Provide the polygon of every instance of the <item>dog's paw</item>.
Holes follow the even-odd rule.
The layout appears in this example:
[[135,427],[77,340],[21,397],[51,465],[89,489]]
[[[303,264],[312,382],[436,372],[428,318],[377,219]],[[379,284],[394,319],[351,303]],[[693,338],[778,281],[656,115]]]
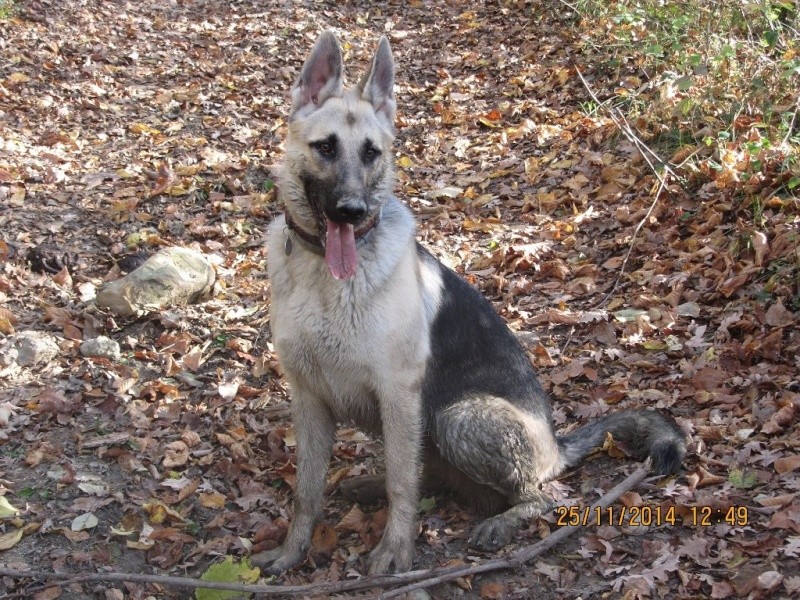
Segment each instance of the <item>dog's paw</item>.
[[368,560],[368,568],[369,574],[379,574],[396,573],[408,571],[411,567],[414,553],[413,548],[413,543],[400,543],[388,541],[385,536],[376,548],[371,553]]
[[506,518],[502,514],[487,519],[475,527],[468,541],[469,545],[474,548],[485,551],[494,551],[507,545],[511,541],[518,530],[517,526]]
[[277,575],[295,566],[300,563],[303,557],[303,553],[291,551],[283,546],[280,546],[272,550],[259,553],[251,556],[250,559],[251,564],[260,568],[262,574]]

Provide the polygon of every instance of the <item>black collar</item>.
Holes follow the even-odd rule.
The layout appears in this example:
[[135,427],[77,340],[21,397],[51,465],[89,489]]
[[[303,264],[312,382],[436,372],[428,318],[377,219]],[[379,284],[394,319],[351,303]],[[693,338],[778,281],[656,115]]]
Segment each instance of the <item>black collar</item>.
[[[288,211],[285,214],[285,221],[288,228],[308,250],[320,256],[324,256],[325,252],[324,247],[319,237],[310,233],[298,226]],[[380,212],[369,218],[356,228],[354,232],[357,247],[362,246],[367,240],[373,229],[378,225],[380,218]],[[291,237],[287,237],[285,247],[285,251],[287,255],[291,253]]]

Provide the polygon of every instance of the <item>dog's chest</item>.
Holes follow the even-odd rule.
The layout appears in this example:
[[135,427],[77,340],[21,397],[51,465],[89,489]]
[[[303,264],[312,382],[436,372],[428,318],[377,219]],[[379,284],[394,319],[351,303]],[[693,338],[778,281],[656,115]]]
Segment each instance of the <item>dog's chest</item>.
[[386,369],[387,347],[385,315],[383,311],[374,307],[367,297],[358,297],[358,292],[326,289],[323,285],[304,285],[286,289],[273,289],[271,316],[274,342],[283,366],[295,381],[307,387],[309,392],[325,400],[339,421],[353,421],[365,429],[378,430],[380,421],[375,390],[381,372]]
[[334,280],[322,258],[298,248],[287,254],[284,249],[285,235],[279,221],[270,230],[270,272],[272,292],[270,318],[274,344],[292,387],[293,401],[303,396],[297,393],[302,386],[304,392],[326,402],[339,421],[352,421],[368,431],[380,430],[379,396],[388,398],[400,379],[409,385],[422,379],[429,351],[429,316],[426,311],[425,293],[418,281],[418,262],[411,228],[400,230],[402,243],[384,241],[360,253],[358,274],[347,283]]

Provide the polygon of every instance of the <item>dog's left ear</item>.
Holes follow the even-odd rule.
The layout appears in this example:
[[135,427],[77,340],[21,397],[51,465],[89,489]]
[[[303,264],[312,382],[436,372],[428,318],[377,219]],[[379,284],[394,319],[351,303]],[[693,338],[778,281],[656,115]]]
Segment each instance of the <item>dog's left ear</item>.
[[394,63],[389,42],[386,37],[382,36],[379,41],[377,49],[372,61],[371,68],[364,75],[358,85],[361,93],[361,98],[365,101],[371,103],[377,115],[384,118],[389,127],[393,132],[395,117],[396,105],[394,97]]

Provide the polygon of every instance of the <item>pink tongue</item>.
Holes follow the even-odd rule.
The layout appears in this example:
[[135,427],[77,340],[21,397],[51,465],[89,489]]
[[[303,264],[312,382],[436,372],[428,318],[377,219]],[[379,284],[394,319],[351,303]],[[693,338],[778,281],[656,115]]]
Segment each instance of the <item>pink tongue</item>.
[[358,257],[355,244],[354,229],[351,224],[338,224],[327,220],[327,232],[325,250],[325,258],[331,273],[338,280],[349,279],[355,276]]

